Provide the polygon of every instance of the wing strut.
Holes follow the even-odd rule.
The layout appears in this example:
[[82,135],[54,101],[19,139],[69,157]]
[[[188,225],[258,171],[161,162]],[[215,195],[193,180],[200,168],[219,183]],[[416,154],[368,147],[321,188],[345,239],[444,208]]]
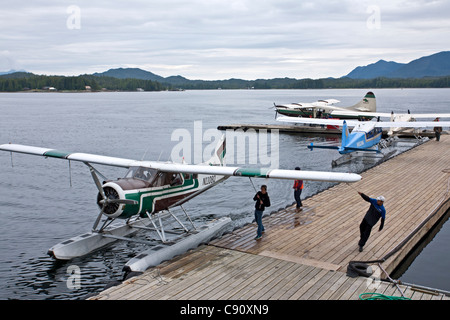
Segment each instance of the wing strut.
[[[189,231],[179,219],[173,214],[172,213],[168,208],[167,210],[172,217],[180,224],[185,231],[185,232],[189,232]],[[185,211],[186,216],[188,217],[191,222],[192,223],[191,219],[190,218],[186,213]],[[184,212],[184,208],[182,208],[183,210]],[[195,229],[195,226],[192,224],[193,225]]]
[[196,230],[197,230],[190,217],[187,213],[182,205],[180,203],[180,206],[188,219],[193,227],[195,231]]
[[70,160],[68,161],[69,165],[69,177],[70,187],[72,187],[72,182],[71,167],[71,162]]
[[256,193],[258,192],[254,184],[253,183],[252,179],[251,178],[250,176],[249,179]]
[[165,243],[166,241],[166,239],[163,225],[161,219],[160,215],[161,214],[157,213],[160,227],[160,230],[157,226],[154,221],[152,215],[154,214],[149,214],[147,210],[146,212],[146,216],[147,215],[155,230],[159,236],[162,242]]

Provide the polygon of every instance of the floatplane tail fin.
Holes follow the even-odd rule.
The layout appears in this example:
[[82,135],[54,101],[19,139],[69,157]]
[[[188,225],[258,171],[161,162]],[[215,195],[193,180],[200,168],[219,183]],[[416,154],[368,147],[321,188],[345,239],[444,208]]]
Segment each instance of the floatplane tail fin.
[[226,151],[226,140],[225,135],[222,135],[217,144],[215,148],[214,153],[210,159],[203,164],[207,165],[220,166],[224,166],[226,165],[225,161]]
[[376,100],[375,96],[373,92],[367,92],[367,93],[362,100],[361,100],[356,104],[350,107],[349,107],[345,109],[351,110],[369,112],[376,112]]

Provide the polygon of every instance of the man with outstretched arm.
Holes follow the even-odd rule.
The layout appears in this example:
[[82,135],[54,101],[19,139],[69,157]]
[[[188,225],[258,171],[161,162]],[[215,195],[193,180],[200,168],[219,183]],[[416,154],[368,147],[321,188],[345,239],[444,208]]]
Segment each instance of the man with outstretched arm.
[[380,196],[375,199],[369,197],[363,193],[359,192],[358,193],[364,200],[370,203],[370,206],[363,219],[360,225],[360,239],[358,244],[359,246],[359,251],[362,252],[363,248],[367,241],[370,235],[372,228],[378,221],[381,217],[381,223],[379,229],[379,231],[383,230],[386,212],[384,205],[385,198],[382,196]]

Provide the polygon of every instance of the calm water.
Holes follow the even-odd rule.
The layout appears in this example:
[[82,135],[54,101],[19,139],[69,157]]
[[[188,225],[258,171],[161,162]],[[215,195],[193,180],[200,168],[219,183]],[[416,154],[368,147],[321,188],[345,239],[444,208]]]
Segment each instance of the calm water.
[[[72,152],[83,152],[136,159],[169,160],[172,148],[180,141],[171,141],[171,134],[178,129],[188,130],[195,140],[194,121],[201,124],[203,133],[220,125],[236,123],[275,123],[273,103],[307,102],[325,98],[336,98],[345,106],[357,103],[368,90],[271,90],[267,91],[241,90],[233,91],[216,90],[212,91],[109,93],[0,93],[0,144],[10,142],[59,149]],[[89,294],[100,292],[109,282],[122,279],[122,265],[143,249],[139,244],[121,243],[85,258],[64,263],[55,261],[46,255],[47,249],[58,242],[90,230],[99,210],[95,202],[97,191],[86,166],[79,163],[71,163],[71,177],[67,161],[16,154],[11,158],[10,153],[0,152],[0,299],[83,299]],[[249,179],[231,178],[220,185],[189,202],[184,207],[194,219],[201,220],[205,216],[212,218],[226,216],[231,217],[236,228],[253,220],[253,187]],[[279,168],[292,168],[299,166],[306,170],[327,170],[360,172],[374,163],[361,161],[334,169],[331,168],[331,160],[338,158],[333,150],[310,151],[305,147],[313,140],[334,143],[339,143],[339,137],[315,137],[279,134]],[[405,90],[374,90],[379,111],[411,112],[450,112],[450,89],[409,89]],[[415,260],[433,261],[433,266],[440,266],[441,270],[448,270],[450,263],[447,245],[450,234],[450,226],[444,224],[440,231]],[[405,281],[450,290],[450,279],[446,272],[430,272],[430,264],[418,262],[417,269],[414,262],[403,276]],[[266,182],[273,205],[271,209],[276,210],[293,202],[291,182],[252,179],[256,186]],[[67,268],[71,265],[78,265],[81,271],[81,289],[67,289]],[[330,186],[330,183],[308,182],[302,196],[310,196]],[[99,166],[99,170],[109,178],[123,177],[125,170]],[[405,150],[412,144],[404,142],[398,144],[399,150]],[[238,165],[252,165],[248,159]]]

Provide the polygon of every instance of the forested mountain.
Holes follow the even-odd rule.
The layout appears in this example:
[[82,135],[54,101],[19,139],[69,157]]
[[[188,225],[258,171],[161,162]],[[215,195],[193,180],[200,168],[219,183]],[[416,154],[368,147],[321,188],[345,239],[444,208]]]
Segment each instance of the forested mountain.
[[75,76],[55,76],[37,75],[26,72],[17,72],[0,75],[0,92],[9,92],[31,90],[80,91],[88,90],[93,91],[107,90],[120,91],[145,91],[182,90],[231,89],[318,89],[341,88],[450,88],[450,51],[446,51],[412,61],[407,64],[403,64],[381,60],[368,66],[356,68],[346,76],[341,78],[304,79],[286,78],[263,79],[251,80],[233,79],[209,81],[201,80],[190,80],[179,75],[164,78],[151,72],[136,68],[123,68],[111,69],[105,72]]
[[384,76],[396,70],[404,65],[396,62],[391,61],[379,60],[378,62],[364,66],[359,66],[346,75],[346,77],[354,79],[371,79]]
[[414,78],[433,77],[450,76],[450,51],[445,51],[417,59],[405,64],[391,61],[389,62],[383,60],[379,60],[378,62],[364,66],[360,66],[351,71],[346,77],[354,79],[371,79],[379,77],[392,78]]
[[35,75],[31,73],[13,73],[6,75],[0,76],[0,91],[7,92],[34,90],[46,90],[69,91],[98,91],[102,90],[123,91],[135,91],[139,90],[148,91],[156,91],[169,90],[170,86],[164,85],[156,81],[136,79],[119,79],[112,77],[98,77],[91,75],[84,75],[67,77],[65,76],[55,76]]
[[99,77],[111,77],[121,79],[126,79],[128,78],[144,80],[150,80],[159,82],[163,82],[164,78],[151,72],[147,71],[137,68],[118,68],[116,69],[110,69],[107,71],[100,73],[95,73],[92,75]]

